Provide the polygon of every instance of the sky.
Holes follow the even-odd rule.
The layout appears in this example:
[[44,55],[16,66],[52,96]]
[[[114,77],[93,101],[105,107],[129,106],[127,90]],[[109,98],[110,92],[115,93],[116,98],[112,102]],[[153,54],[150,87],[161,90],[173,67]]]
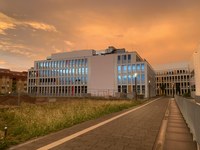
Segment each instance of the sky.
[[34,60],[44,60],[53,53],[87,49],[103,50],[110,46],[114,46],[117,48],[124,48],[129,51],[136,51],[153,66],[155,65],[176,62],[189,61],[192,54],[200,44],[200,0],[37,0],[0,0],[0,68],[6,68],[17,71],[25,71],[34,65]]

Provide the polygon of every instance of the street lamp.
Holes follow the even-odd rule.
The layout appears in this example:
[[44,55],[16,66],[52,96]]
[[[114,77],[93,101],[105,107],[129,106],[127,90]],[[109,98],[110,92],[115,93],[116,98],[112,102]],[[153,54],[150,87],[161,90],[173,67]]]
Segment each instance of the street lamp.
[[137,100],[137,73],[134,74],[135,80],[135,100]]
[[150,79],[149,81],[149,100],[150,98]]

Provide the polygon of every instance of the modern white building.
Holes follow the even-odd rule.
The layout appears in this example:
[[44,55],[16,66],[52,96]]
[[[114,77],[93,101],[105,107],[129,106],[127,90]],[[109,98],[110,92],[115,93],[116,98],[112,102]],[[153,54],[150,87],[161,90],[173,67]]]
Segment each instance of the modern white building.
[[34,66],[28,72],[28,93],[33,94],[39,96],[60,96],[64,97],[71,96],[83,96],[87,95],[98,96],[114,96],[119,95],[119,93],[131,94],[134,95],[136,89],[138,95],[143,95],[144,97],[155,96],[155,73],[154,71],[148,62],[140,57],[137,52],[126,52],[125,49],[117,49],[111,46],[102,53],[94,50],[84,50],[68,52],[52,54],[51,56],[45,60],[37,61],[34,62]]
[[190,65],[190,71],[192,76],[191,81],[191,86],[193,90],[191,91],[193,91],[193,95],[191,96],[196,97],[196,99],[200,100],[200,47],[193,53],[192,58]]
[[175,63],[160,65],[154,67],[154,68],[156,72],[156,87],[157,95],[161,95],[174,96],[175,94],[180,95],[182,95],[186,93],[190,93],[191,89],[190,88],[190,77],[191,77],[189,69],[189,63],[187,62],[182,62],[178,63]]

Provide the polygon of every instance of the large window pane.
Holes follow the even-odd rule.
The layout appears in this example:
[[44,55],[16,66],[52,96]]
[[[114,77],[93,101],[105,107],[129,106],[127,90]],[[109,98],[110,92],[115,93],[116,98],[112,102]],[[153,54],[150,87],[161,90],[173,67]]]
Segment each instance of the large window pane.
[[135,73],[136,69],[136,65],[134,63],[132,66],[132,69]]
[[137,64],[137,69],[139,72],[140,68],[140,64]]
[[123,73],[126,73],[127,71],[127,66],[123,65],[122,68],[123,69]]
[[131,65],[128,65],[128,73],[131,73]]
[[144,71],[144,64],[141,64],[141,70]]
[[121,76],[118,76],[118,84],[121,84]]
[[118,73],[121,73],[121,66],[118,66]]

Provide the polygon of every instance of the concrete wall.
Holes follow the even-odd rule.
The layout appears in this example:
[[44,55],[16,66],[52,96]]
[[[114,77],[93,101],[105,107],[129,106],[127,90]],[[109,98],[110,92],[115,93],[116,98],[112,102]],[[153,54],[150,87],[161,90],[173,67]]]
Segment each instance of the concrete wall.
[[[113,92],[116,91],[117,91],[116,78],[115,70],[116,68],[115,63],[116,65],[116,55],[102,55],[100,56],[94,56],[89,58],[88,62],[89,66],[88,83],[88,93],[89,93],[101,96],[101,95],[103,96],[107,94],[105,93],[109,93],[109,95],[113,96]],[[97,92],[99,93],[96,93]]]
[[193,57],[194,55],[194,66],[195,78],[196,92],[196,96],[199,96],[200,98],[200,48],[194,53]]
[[178,96],[176,96],[175,99],[179,107],[179,110],[180,108],[182,115],[183,113],[184,119],[185,119],[187,123],[189,128],[193,135],[193,139],[198,143],[198,146],[200,146],[200,115],[199,117],[200,113],[200,105],[195,102],[194,99],[188,99]]

